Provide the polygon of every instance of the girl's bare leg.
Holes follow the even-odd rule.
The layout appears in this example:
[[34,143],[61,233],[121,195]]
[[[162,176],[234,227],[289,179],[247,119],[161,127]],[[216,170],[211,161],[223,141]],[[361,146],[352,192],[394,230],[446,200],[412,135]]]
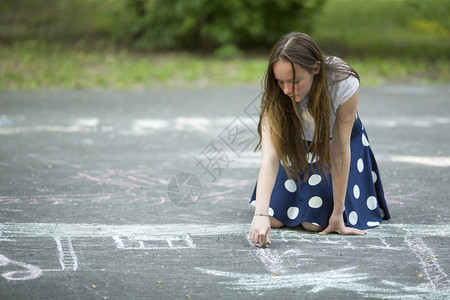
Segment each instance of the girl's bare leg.
[[304,229],[310,231],[315,232],[319,232],[324,230],[324,228],[320,226],[312,224],[313,223],[307,222],[303,222],[301,223]]
[[284,226],[284,224],[280,221],[272,217],[269,217],[271,226],[271,228],[280,228]]

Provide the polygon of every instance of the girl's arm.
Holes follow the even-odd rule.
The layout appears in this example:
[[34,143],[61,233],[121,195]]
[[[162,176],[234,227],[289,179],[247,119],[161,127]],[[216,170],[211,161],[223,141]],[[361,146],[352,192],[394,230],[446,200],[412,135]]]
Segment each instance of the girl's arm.
[[357,90],[353,96],[339,107],[337,111],[336,120],[333,129],[330,149],[331,161],[331,171],[333,190],[333,210],[329,220],[329,225],[319,234],[326,234],[332,232],[337,232],[341,234],[349,234],[362,235],[366,232],[357,229],[345,226],[343,219],[343,214],[349,174],[351,154],[350,142],[351,134],[357,110],[359,90]]
[[262,161],[259,173],[256,194],[256,200],[255,215],[252,221],[249,234],[249,239],[254,243],[263,245],[266,240],[269,241],[270,229],[270,220],[268,216],[261,216],[257,214],[268,215],[270,200],[278,171],[279,165],[279,160],[271,140],[270,130],[263,119],[262,126],[262,143],[261,147],[262,153]]

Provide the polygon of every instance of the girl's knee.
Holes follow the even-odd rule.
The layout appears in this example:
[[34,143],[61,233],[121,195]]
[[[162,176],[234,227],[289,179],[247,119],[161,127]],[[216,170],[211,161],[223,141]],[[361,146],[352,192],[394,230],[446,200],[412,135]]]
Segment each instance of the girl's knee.
[[323,227],[316,225],[313,224],[309,222],[303,222],[301,223],[304,229],[309,231],[318,232],[323,231],[324,229]]
[[280,221],[276,219],[273,217],[269,217],[271,226],[273,228],[280,228],[284,226],[284,224]]

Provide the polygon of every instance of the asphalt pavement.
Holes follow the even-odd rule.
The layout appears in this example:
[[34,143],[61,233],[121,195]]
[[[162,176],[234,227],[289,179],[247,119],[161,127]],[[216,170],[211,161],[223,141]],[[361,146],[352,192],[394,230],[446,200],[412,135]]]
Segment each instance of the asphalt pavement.
[[256,130],[260,92],[259,87],[129,91],[64,91],[0,92],[0,299],[310,299],[450,299],[450,115],[450,85],[409,86],[405,85],[388,85],[375,87],[361,87],[359,115],[368,133],[372,149],[377,159],[392,219],[371,230],[364,236],[317,235],[298,228],[272,229],[271,245],[262,250],[246,240],[254,208],[248,204],[259,168],[260,153],[252,151],[258,142]]

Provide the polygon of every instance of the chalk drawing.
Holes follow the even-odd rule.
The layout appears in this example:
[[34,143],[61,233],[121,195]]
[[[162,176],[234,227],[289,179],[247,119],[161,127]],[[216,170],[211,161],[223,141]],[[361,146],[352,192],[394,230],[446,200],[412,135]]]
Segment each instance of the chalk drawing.
[[375,245],[369,244],[368,243],[367,248],[381,250],[385,250],[400,251],[404,251],[404,248],[402,247],[393,247],[389,244],[387,243],[385,238],[381,238],[380,236],[379,241],[384,245]]
[[[409,286],[391,281],[385,280],[375,285],[371,283],[369,274],[361,272],[358,267],[350,267],[327,271],[308,273],[302,273],[274,276],[271,274],[262,274],[256,273],[250,274],[234,272],[228,272],[197,267],[196,270],[204,274],[212,276],[226,278],[227,280],[218,283],[224,285],[227,289],[236,290],[244,290],[251,291],[257,294],[263,295],[265,291],[282,289],[287,290],[297,290],[304,296],[309,295],[315,297],[312,295],[327,289],[350,291],[355,293],[364,297],[394,299],[421,299],[429,293],[428,289],[422,286]],[[435,294],[449,297],[450,294],[444,291]]]
[[266,267],[271,273],[281,274],[285,273],[281,257],[278,254],[276,250],[268,249],[269,248],[264,249],[260,248],[255,250],[257,251],[252,252]]
[[131,189],[139,189],[145,186],[154,186],[162,184],[168,185],[168,181],[163,179],[158,178],[149,176],[144,171],[132,170],[118,170],[106,169],[105,173],[98,173],[100,172],[91,173],[81,172],[72,178],[75,179],[80,179],[84,178],[95,182],[114,185],[120,186]]
[[450,290],[450,281],[449,277],[439,263],[439,258],[436,256],[434,251],[426,245],[424,241],[419,237],[414,238],[405,238],[405,241],[411,251],[413,252],[420,262],[423,272],[429,281],[430,284],[435,291],[437,289],[442,290]]
[[204,183],[204,187],[203,191],[207,190],[211,190],[214,192],[206,193],[202,196],[202,201],[209,202],[212,204],[216,204],[224,200],[228,202],[231,200],[240,200],[244,201],[248,203],[248,197],[242,195],[247,195],[250,193],[249,186],[252,186],[256,182],[252,180],[241,180],[225,179],[214,182],[208,182]]
[[182,249],[197,248],[189,234],[181,236],[150,236],[130,237],[126,237],[112,236],[115,242],[118,249],[129,250],[143,250],[160,249],[158,250],[166,249],[170,250],[177,249]]
[[305,293],[316,293],[328,288],[346,290],[351,290],[356,292],[361,291],[366,291],[368,287],[366,283],[360,283],[360,281],[366,281],[368,274],[358,272],[358,268],[354,267],[328,271],[311,273],[304,273],[275,276],[272,274],[246,274],[242,273],[226,272],[198,267],[195,269],[205,274],[233,279],[229,281],[220,282],[220,284],[226,285],[230,289],[257,291],[264,291],[278,289],[297,289]]
[[7,204],[11,204],[24,202],[31,204],[51,203],[55,205],[72,203],[76,205],[77,202],[112,202],[110,201],[131,203],[140,202],[147,202],[151,201],[164,203],[166,198],[159,196],[149,196],[138,191],[147,188],[153,188],[159,186],[167,186],[168,182],[167,180],[149,176],[146,171],[138,170],[117,170],[107,169],[103,172],[81,172],[74,176],[70,177],[71,180],[75,179],[82,180],[86,179],[90,181],[95,182],[101,185],[106,184],[125,188],[125,192],[119,193],[77,194],[36,195],[32,196],[0,196],[0,203]]
[[48,195],[26,196],[0,196],[0,203],[5,204],[25,203],[34,205],[50,203],[54,205],[69,204],[77,205],[79,203],[84,203],[89,202],[93,203],[110,202],[121,202],[125,201],[128,203],[143,202],[147,202],[151,201],[158,202],[162,201],[160,197],[152,197],[128,191],[124,193],[109,193],[87,194],[66,194]]
[[63,271],[76,271],[78,267],[78,260],[72,245],[72,242],[70,237],[55,237],[55,239],[57,246],[59,254],[59,260],[61,267]]
[[[248,236],[249,224],[245,223],[241,224],[224,224],[220,223],[208,225],[206,224],[169,224],[147,225],[135,224],[135,225],[73,224],[57,223],[14,223],[6,222],[1,224],[2,232],[0,237],[9,238],[38,237],[56,237],[60,236],[73,237],[91,237],[134,236],[179,236],[190,235],[191,237],[198,236],[239,235]],[[370,230],[366,236],[360,238],[417,237],[450,237],[450,224],[436,225],[410,224],[383,224],[375,230]],[[271,241],[278,236],[280,236],[280,232],[284,232],[283,238],[286,240],[298,240],[299,238],[308,239],[310,243],[330,243],[321,236],[316,234],[303,234],[297,230],[271,230]],[[347,243],[345,236],[335,235],[330,235],[327,239],[339,241],[340,245],[350,247]]]
[[25,262],[14,261],[1,254],[0,255],[0,267],[11,265],[25,269],[20,271],[11,271],[3,273],[1,276],[7,280],[12,281],[21,281],[26,280],[35,279],[41,276],[43,272],[39,267],[31,264],[23,263]]
[[[152,197],[145,195],[138,195],[136,191],[144,188],[155,188],[163,186],[165,188],[170,184],[169,180],[150,176],[143,170],[118,170],[106,169],[106,171],[101,173],[97,172],[80,172],[71,179],[85,179],[102,184],[113,185],[123,187],[127,189],[127,196],[123,195],[124,199],[128,199],[127,202],[150,201],[158,201],[163,203],[167,200],[162,196]],[[212,182],[206,182],[205,185],[215,192],[202,195],[201,200],[215,204],[223,200],[228,200],[233,199],[233,194],[243,194],[239,191],[244,191],[248,194],[248,187],[254,184],[255,181],[247,180],[224,179],[220,181]],[[239,200],[243,200],[248,201],[247,197],[239,196]],[[2,201],[14,201],[15,198],[11,199],[6,198]],[[111,194],[115,198],[121,197],[118,194]],[[0,203],[2,200],[0,196]]]
[[[168,198],[163,196],[170,181],[163,178],[153,177],[149,175],[147,171],[141,170],[120,170],[106,169],[105,171],[85,172],[80,172],[76,175],[70,177],[70,180],[90,181],[102,185],[109,185],[124,188],[124,192],[77,194],[32,195],[30,196],[15,195],[7,196],[0,196],[0,203],[5,204],[10,204],[25,203],[34,205],[39,204],[50,203],[55,205],[68,204],[72,204],[76,205],[80,202],[125,202],[129,203],[146,202],[154,202],[165,203]],[[248,201],[247,197],[241,195],[249,193],[248,187],[254,184],[254,180],[246,180],[224,179],[219,182],[209,183],[205,185],[213,192],[202,195],[201,200],[215,204],[223,200],[239,200]],[[162,191],[156,196],[151,196],[146,193],[139,192],[150,188],[155,192]],[[241,196],[233,196],[238,193]]]
[[404,205],[405,203],[414,201],[415,202],[419,201],[419,195],[421,191],[419,190],[415,191],[411,189],[417,189],[413,187],[408,187],[402,184],[396,183],[388,183],[384,185],[385,192],[388,196],[386,198],[387,203],[391,204],[395,204]]
[[[365,297],[396,298],[405,297],[414,299],[431,295],[445,298],[450,296],[449,288],[450,284],[447,275],[436,259],[429,261],[428,258],[433,258],[434,251],[425,245],[422,238],[431,237],[450,238],[450,224],[441,225],[390,224],[386,223],[362,237],[351,238],[338,235],[322,236],[298,230],[275,229],[270,232],[273,245],[265,249],[250,247],[235,250],[243,254],[255,257],[268,272],[248,273],[230,272],[209,268],[194,266],[194,269],[203,274],[219,278],[219,283],[228,289],[250,291],[261,295],[266,291],[280,289],[297,289],[303,293],[313,295],[325,290],[344,290]],[[209,241],[211,236],[230,235],[241,235],[244,239],[248,234],[249,224],[181,224],[135,225],[69,224],[27,223],[0,223],[0,238],[54,238],[58,248],[61,271],[77,271],[78,263],[72,243],[74,238],[111,238],[117,249],[125,251],[136,250],[161,250],[165,252],[173,250],[201,250],[202,255],[211,251],[218,251],[216,244],[211,245],[204,241]],[[411,251],[416,255],[429,283],[414,286],[396,282],[395,278],[375,282],[370,278],[374,275],[353,265],[341,266],[342,260],[338,255],[334,261],[339,265],[328,271],[327,266],[316,261],[324,256],[333,261],[333,257],[322,251],[315,254],[309,251],[317,247],[320,249],[338,249],[352,255],[349,251],[374,249],[382,251],[392,251],[396,253],[407,250]],[[3,273],[3,278],[10,280],[28,280],[37,278],[45,271],[52,271],[27,264],[10,260],[4,256],[0,256],[0,267],[11,264],[17,267],[25,268],[25,271],[14,271]],[[272,247],[278,244],[292,243],[296,248],[283,251]],[[302,272],[304,264],[316,264],[319,269],[310,273]],[[389,238],[400,238],[406,242],[392,248]],[[305,244],[307,251],[302,251],[301,244]],[[345,263],[349,262],[348,257],[344,257]]]

